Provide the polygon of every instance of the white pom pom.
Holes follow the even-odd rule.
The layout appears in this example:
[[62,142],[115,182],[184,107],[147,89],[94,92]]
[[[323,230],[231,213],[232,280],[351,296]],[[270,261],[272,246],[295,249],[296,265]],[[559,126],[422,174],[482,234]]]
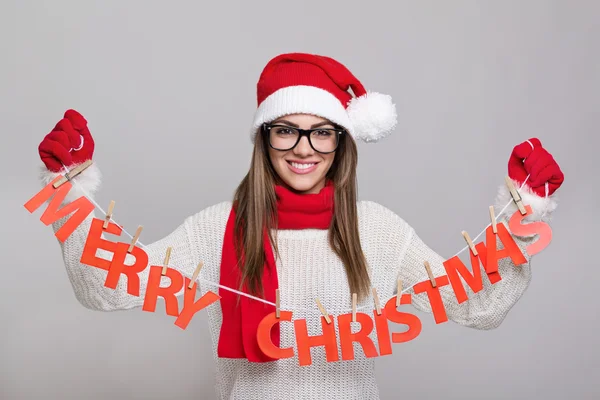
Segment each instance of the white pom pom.
[[376,142],[390,134],[397,124],[397,114],[395,105],[392,102],[391,96],[373,92],[369,92],[351,100],[347,108],[347,112],[353,127],[354,138],[367,142]]

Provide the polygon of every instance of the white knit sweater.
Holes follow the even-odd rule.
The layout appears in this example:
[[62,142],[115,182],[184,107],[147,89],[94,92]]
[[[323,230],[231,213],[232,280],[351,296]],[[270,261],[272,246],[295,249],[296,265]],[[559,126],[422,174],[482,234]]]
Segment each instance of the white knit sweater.
[[[365,357],[361,347],[355,343],[355,361],[326,362],[324,347],[312,348],[312,366],[299,367],[297,356],[270,363],[252,363],[237,359],[221,359],[217,357],[217,345],[222,318],[220,304],[216,302],[207,308],[216,367],[216,390],[218,399],[379,399],[374,372],[374,359]],[[320,313],[313,300],[317,297],[332,316],[351,310],[351,298],[343,265],[328,245],[327,230],[307,229],[303,230],[279,230],[277,239],[281,257],[277,264],[282,309],[294,311],[293,318],[306,318],[309,335],[321,334]],[[446,275],[442,263],[445,259],[422,242],[411,226],[390,210],[379,204],[369,201],[359,201],[358,208],[360,238],[372,281],[383,303],[395,294],[397,278],[402,278],[405,288],[428,278],[422,262],[428,260],[435,276]],[[207,208],[189,217],[173,232],[161,240],[146,246],[150,265],[162,265],[167,247],[172,246],[170,266],[190,279],[198,262],[203,261],[199,289],[203,293],[210,290],[218,293],[218,288],[202,281],[219,282],[220,260],[225,227],[232,202],[226,201]],[[516,268],[508,258],[498,262],[502,280],[492,286],[484,276],[484,289],[475,295],[466,287],[470,300],[458,305],[450,285],[440,288],[449,319],[459,324],[479,329],[490,329],[498,326],[528,286],[531,277],[530,260],[524,247],[535,239],[514,237],[527,259],[527,264]],[[149,268],[140,275],[141,288],[139,298],[126,293],[126,279],[121,279],[116,290],[103,287],[107,271],[81,264],[80,259],[92,217],[104,218],[96,213],[88,217],[66,241],[61,244],[65,265],[77,299],[87,308],[104,311],[142,307]],[[527,191],[521,191],[525,203],[532,205],[536,214],[527,220],[547,219],[557,205],[552,198],[543,199]],[[91,196],[99,184],[99,172],[94,165],[77,178],[68,199],[79,197],[83,188]],[[292,347],[297,355],[293,324],[281,323],[281,347]],[[426,293],[412,296],[412,303],[417,310],[431,312]],[[502,185],[496,204],[496,213],[511,199]],[[372,311],[373,301],[370,297],[358,305]],[[56,175],[47,171],[42,182],[46,183]],[[54,231],[58,230],[65,220],[53,224]],[[506,211],[510,216],[516,209],[514,204]],[[97,256],[110,259],[112,255],[104,253]],[[167,286],[170,282],[165,276],[162,285]],[[378,344],[374,330],[370,337]],[[127,236],[121,240],[128,243]]]

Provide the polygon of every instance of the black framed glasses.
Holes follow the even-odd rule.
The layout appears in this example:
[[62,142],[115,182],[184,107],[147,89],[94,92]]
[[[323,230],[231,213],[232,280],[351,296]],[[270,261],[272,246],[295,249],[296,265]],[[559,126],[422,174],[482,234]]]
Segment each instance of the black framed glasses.
[[346,131],[340,128],[325,128],[303,129],[288,126],[281,124],[269,124],[265,123],[263,126],[263,132],[268,138],[270,147],[276,150],[283,151],[287,151],[293,149],[300,141],[303,136],[306,136],[311,147],[315,151],[323,154],[332,153],[337,149],[341,139],[341,135]]

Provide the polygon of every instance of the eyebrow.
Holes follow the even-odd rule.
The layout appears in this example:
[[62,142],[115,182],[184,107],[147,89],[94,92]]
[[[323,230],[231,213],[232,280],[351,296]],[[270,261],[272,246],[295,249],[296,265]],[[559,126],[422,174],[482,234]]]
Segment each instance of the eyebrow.
[[[317,128],[326,125],[331,125],[332,127],[334,126],[331,122],[327,121],[324,121],[319,123],[311,125],[311,129]],[[284,119],[280,120],[277,120],[273,122],[276,123],[283,123],[296,128],[299,128],[299,125],[291,122],[287,120],[282,120]]]

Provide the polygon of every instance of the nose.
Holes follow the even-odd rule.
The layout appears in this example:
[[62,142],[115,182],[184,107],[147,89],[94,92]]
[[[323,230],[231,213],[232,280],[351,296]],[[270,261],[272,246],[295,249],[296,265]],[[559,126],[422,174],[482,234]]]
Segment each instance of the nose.
[[311,155],[315,152],[314,151],[310,145],[308,138],[308,137],[305,136],[301,138],[299,142],[293,150],[296,155],[305,157]]

